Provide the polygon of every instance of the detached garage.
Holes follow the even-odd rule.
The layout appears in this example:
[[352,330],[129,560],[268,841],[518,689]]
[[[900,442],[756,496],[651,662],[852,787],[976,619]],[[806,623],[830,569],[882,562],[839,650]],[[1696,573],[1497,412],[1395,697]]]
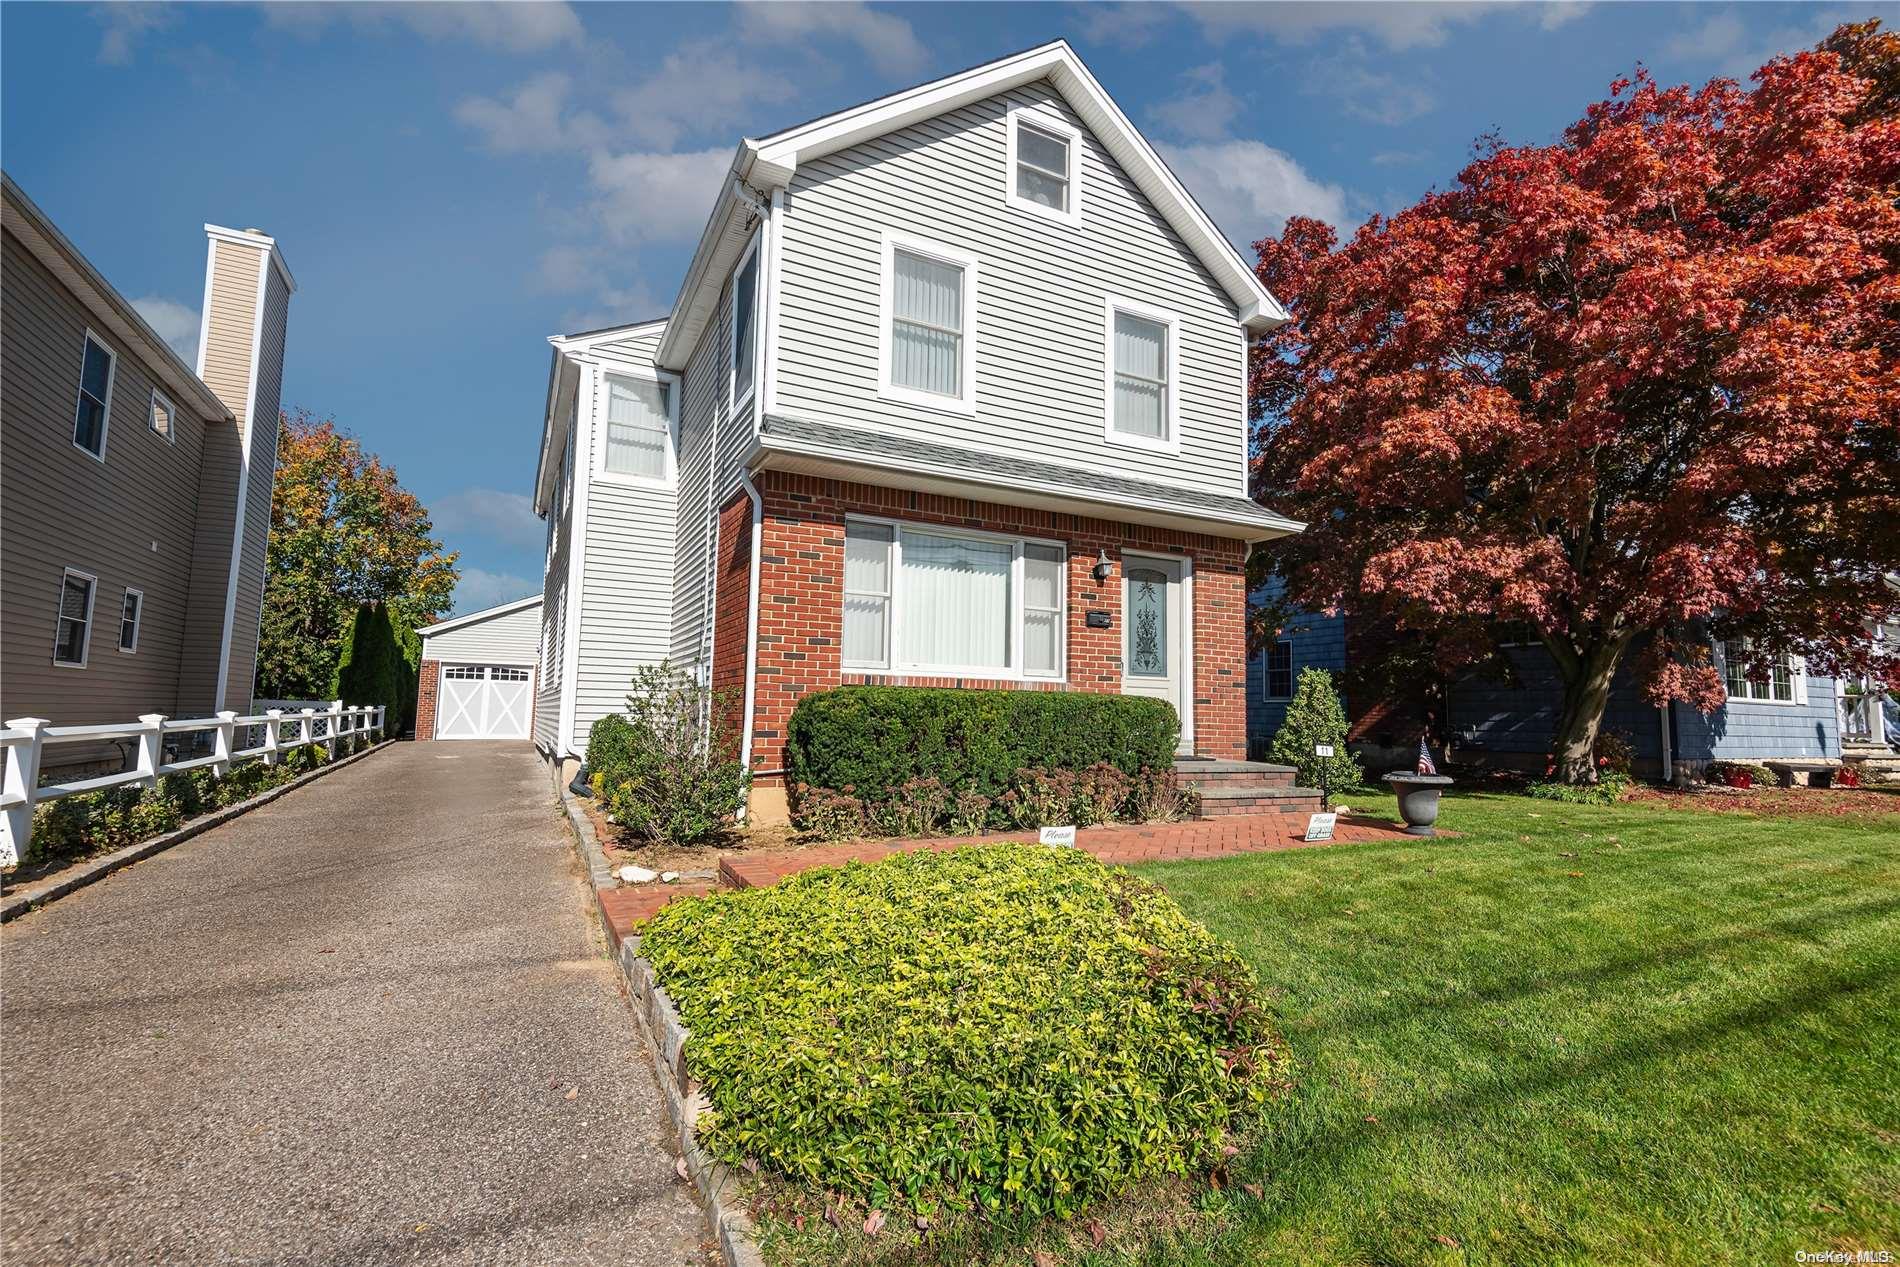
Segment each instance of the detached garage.
[[458,617],[423,629],[416,730],[418,739],[529,739],[532,723],[534,688],[541,628],[542,598],[531,597]]

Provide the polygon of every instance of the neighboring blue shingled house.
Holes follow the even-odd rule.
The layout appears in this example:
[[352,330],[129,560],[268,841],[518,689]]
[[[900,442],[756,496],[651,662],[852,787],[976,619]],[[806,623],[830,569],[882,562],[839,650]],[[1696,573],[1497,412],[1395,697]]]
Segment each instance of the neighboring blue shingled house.
[[[1806,674],[1799,661],[1782,663],[1766,681],[1748,682],[1732,648],[1717,647],[1716,664],[1725,677],[1730,700],[1709,716],[1681,703],[1661,710],[1642,701],[1630,656],[1613,686],[1603,728],[1626,737],[1635,748],[1637,773],[1649,778],[1672,777],[1681,769],[1692,775],[1712,760],[1797,761],[1839,760],[1842,755],[1840,688],[1834,679]],[[1540,645],[1525,644],[1506,648],[1516,670],[1516,684],[1475,676],[1449,687],[1446,724],[1436,728],[1454,744],[1456,759],[1541,771],[1561,705],[1561,682]],[[1284,719],[1286,698],[1302,667],[1319,666],[1339,673],[1348,663],[1347,617],[1312,615],[1297,618],[1265,649],[1253,653],[1248,665],[1249,749],[1258,757]],[[1348,715],[1359,723],[1373,702],[1346,699]],[[1256,605],[1278,591],[1256,591]]]

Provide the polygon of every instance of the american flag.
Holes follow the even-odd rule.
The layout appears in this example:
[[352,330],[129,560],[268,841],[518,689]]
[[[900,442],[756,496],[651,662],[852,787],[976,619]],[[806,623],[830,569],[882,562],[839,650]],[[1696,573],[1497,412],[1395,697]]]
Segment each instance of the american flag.
[[1419,744],[1416,773],[1422,775],[1431,775],[1435,776],[1437,772],[1426,741],[1425,737],[1421,736]]

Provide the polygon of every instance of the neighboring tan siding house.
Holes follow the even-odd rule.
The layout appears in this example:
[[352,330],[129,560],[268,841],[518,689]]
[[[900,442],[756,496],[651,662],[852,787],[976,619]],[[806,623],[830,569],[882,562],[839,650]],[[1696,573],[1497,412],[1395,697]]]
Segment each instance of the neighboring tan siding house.
[[590,723],[617,706],[633,668],[665,658],[743,704],[741,752],[754,774],[753,810],[782,814],[784,730],[799,697],[853,681],[1146,694],[1169,700],[1181,717],[1184,755],[1239,759],[1247,747],[1244,565],[1251,546],[1301,529],[1247,498],[1246,344],[1287,316],[1066,44],[1060,41],[740,145],[668,318],[555,340],[534,504],[550,520],[541,702],[557,701],[561,720],[536,725],[537,743],[554,758],[582,758]]
[[[199,373],[185,364],[8,177],[4,189],[4,287],[0,296],[0,415],[5,455],[0,521],[4,526],[4,610],[0,612],[0,718],[39,717],[57,725],[130,721],[143,713],[205,717],[220,707],[249,711],[288,303],[293,284],[271,238],[209,226],[206,309]],[[63,763],[94,764],[117,754],[61,749]],[[250,416],[271,420],[248,437]]]

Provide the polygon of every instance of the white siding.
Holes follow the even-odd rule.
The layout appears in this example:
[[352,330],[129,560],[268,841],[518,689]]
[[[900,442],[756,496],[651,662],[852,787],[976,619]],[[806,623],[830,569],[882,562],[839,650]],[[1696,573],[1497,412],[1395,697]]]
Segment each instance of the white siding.
[[[788,190],[783,232],[776,388],[779,413],[848,425],[876,425],[916,437],[1222,493],[1241,492],[1244,478],[1243,338],[1234,304],[1052,87],[1041,81],[802,165]],[[881,233],[889,228],[977,255],[980,263],[974,417],[877,399]],[[1169,311],[1179,317],[1179,455],[1109,444],[1104,439],[1104,310],[1109,297]],[[1082,133],[1082,227],[1072,227],[1006,205],[1007,110],[1025,105],[1058,117]]]
[[[603,715],[621,711],[635,668],[667,659],[672,637],[679,488],[626,483],[590,471],[576,681],[574,751],[584,753],[590,726]],[[618,370],[652,373],[652,357],[664,327],[654,326],[626,339],[591,346],[581,355],[600,364],[591,372],[608,373]],[[598,466],[605,423],[604,389],[595,391],[593,465]]]
[[[552,524],[544,580],[544,591],[541,612],[541,637],[532,738],[538,747],[555,757],[565,755],[567,746],[561,742],[560,725],[568,612],[568,585],[573,516],[571,491],[561,494],[562,517]],[[552,461],[561,462],[562,444],[556,441]],[[571,432],[573,418],[567,424]]]
[[541,629],[541,607],[537,605],[501,614],[438,634],[424,632],[422,658],[442,662],[523,665],[534,664],[538,658]]
[[[730,291],[721,296],[718,311],[687,364],[682,392],[678,529],[671,650],[672,662],[690,672],[698,671],[707,653],[706,636],[710,597],[707,591],[717,500],[709,501],[709,484],[728,485],[737,478],[731,454],[740,442],[732,433],[746,431],[750,420],[728,423]],[[713,473],[715,430],[722,468],[716,480]]]

